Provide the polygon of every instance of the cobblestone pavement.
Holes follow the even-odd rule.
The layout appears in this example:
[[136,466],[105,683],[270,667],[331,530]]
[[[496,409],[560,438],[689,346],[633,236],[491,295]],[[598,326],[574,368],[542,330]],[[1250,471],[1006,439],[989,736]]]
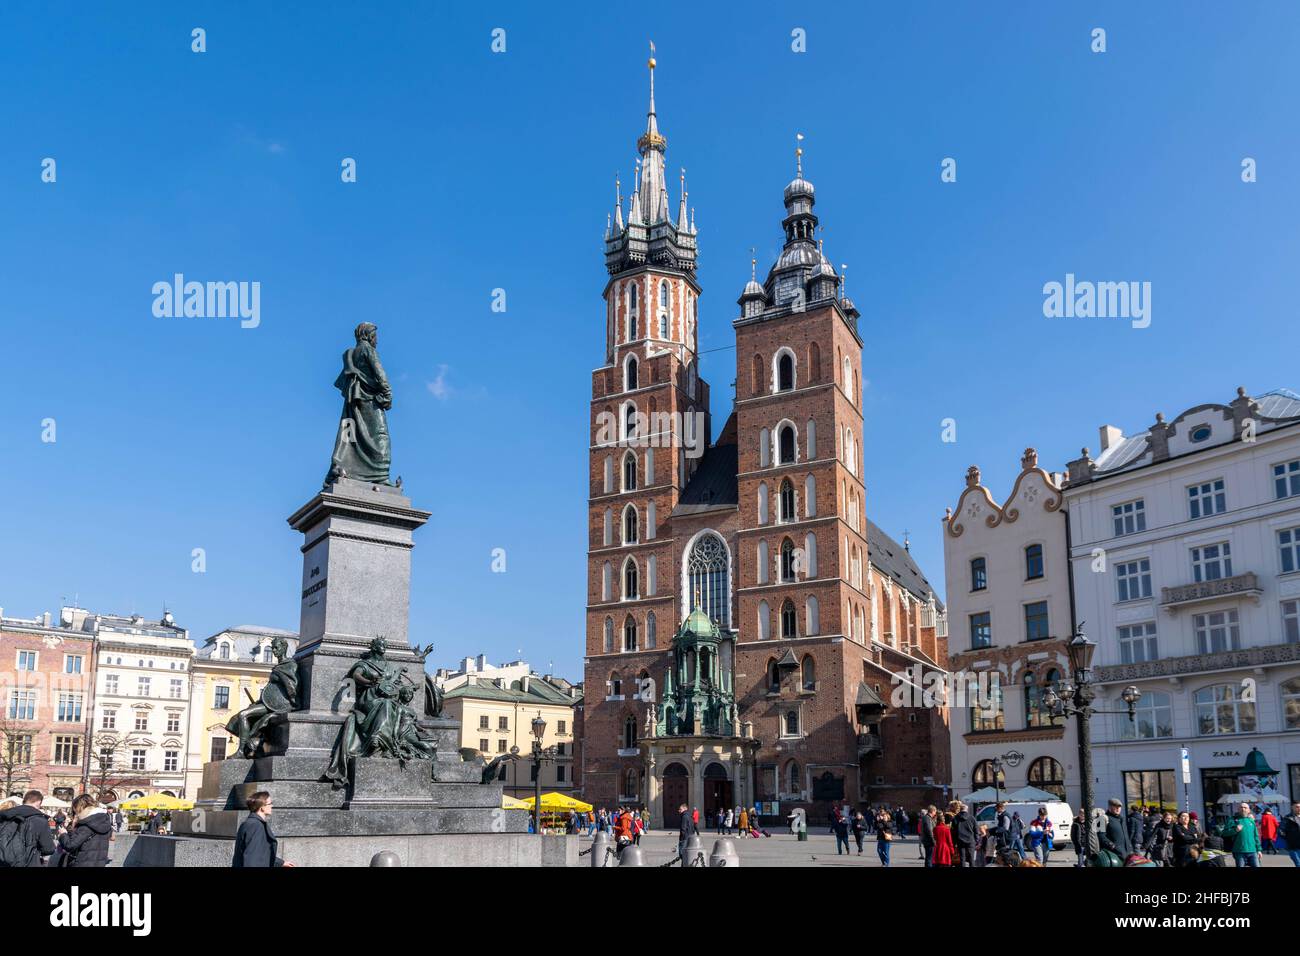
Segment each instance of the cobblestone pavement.
[[[770,838],[733,838],[742,866],[856,866],[881,867],[873,837],[868,837],[864,842],[862,855],[858,856],[856,846],[850,841],[851,855],[837,855],[835,838],[823,830],[819,833],[810,831],[806,842],[801,843],[787,832],[773,832]],[[642,836],[641,843],[647,867],[665,864],[676,856],[677,834],[664,831],[653,831]],[[891,849],[891,867],[922,867],[919,843],[915,836],[904,840],[894,840]],[[1048,867],[1074,867],[1074,852],[1068,846],[1053,853]],[[1288,855],[1261,855],[1261,865],[1267,867],[1281,866],[1294,868]],[[718,836],[713,832],[700,834],[706,855],[710,854]],[[590,846],[590,837],[580,837],[582,850]],[[581,865],[589,865],[589,857],[581,857]],[[1233,866],[1229,857],[1225,865]]]

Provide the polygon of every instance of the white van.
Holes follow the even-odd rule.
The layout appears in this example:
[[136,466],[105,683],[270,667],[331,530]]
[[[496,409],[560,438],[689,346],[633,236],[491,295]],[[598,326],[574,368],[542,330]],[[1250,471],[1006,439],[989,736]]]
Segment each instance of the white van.
[[[1048,801],[1039,803],[1026,803],[1010,802],[1005,805],[1005,812],[1010,816],[1018,812],[1025,831],[1027,831],[1032,820],[1037,819],[1039,808],[1046,808],[1048,817],[1053,824],[1053,849],[1069,849],[1071,845],[1069,837],[1074,814],[1069,804],[1062,801]],[[975,814],[977,823],[987,824],[992,831],[996,826],[996,806],[988,803]]]

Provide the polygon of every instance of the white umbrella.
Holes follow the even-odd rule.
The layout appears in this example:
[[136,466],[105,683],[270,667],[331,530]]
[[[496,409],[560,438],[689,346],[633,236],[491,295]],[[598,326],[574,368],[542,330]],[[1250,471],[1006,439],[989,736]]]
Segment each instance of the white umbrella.
[[1008,803],[1059,802],[1060,798],[1054,794],[1031,786],[1027,786],[1008,794],[1004,798]]
[[981,803],[991,803],[1003,798],[1004,792],[991,787],[985,787],[970,793],[962,796],[958,798],[961,802],[970,804]]
[[71,804],[52,795],[45,797],[42,802],[42,809],[71,809]]
[[1258,794],[1246,793],[1237,793],[1227,794],[1219,798],[1217,802],[1221,804],[1242,803],[1267,803],[1286,804],[1288,801],[1286,797],[1275,792],[1270,791]]

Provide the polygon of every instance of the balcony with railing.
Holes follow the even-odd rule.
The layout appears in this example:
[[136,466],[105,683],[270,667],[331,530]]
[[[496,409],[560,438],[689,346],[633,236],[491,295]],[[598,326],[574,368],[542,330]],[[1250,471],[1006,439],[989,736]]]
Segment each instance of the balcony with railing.
[[857,734],[857,753],[859,758],[874,756],[884,753],[880,734],[866,732]]
[[1206,602],[1220,600],[1226,597],[1249,597],[1258,602],[1263,592],[1258,583],[1257,575],[1253,572],[1247,572],[1239,575],[1177,586],[1161,588],[1161,606],[1167,613],[1176,614],[1182,608]]
[[1094,668],[1098,683],[1105,684],[1125,683],[1154,678],[1165,678],[1228,670],[1277,666],[1300,661],[1300,643],[1292,642],[1160,659],[1136,663],[1101,666]]

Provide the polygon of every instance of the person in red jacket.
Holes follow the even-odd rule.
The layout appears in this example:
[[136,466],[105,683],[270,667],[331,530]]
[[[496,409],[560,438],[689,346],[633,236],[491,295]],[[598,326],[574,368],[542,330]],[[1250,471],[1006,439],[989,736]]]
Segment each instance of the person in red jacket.
[[1268,854],[1276,854],[1277,852],[1274,842],[1278,833],[1279,823],[1271,808],[1266,807],[1259,821],[1259,831],[1262,842],[1262,852]]
[[951,813],[945,813],[935,827],[934,834],[933,867],[957,865],[957,858],[951,830],[952,817]]

